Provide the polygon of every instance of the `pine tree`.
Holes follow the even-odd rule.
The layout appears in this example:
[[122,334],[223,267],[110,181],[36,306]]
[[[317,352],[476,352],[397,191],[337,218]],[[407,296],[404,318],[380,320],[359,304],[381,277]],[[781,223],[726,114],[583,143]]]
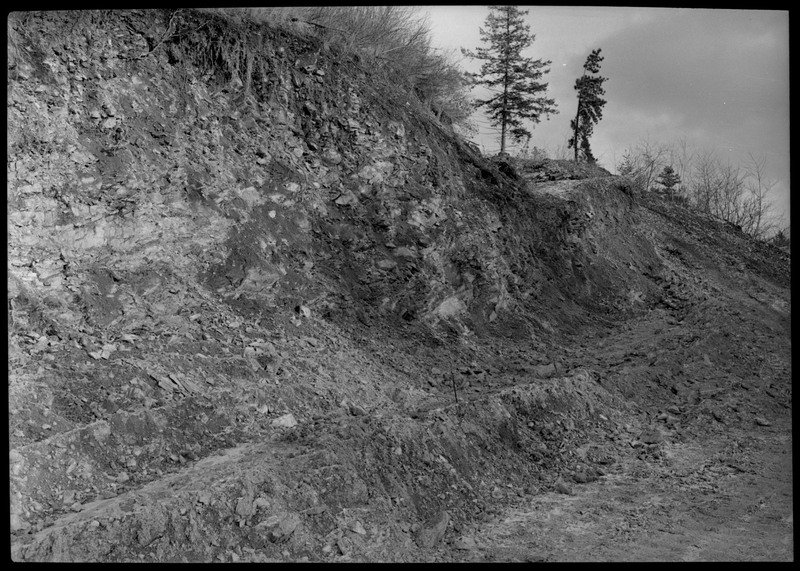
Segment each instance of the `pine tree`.
[[505,152],[507,134],[516,142],[532,135],[524,125],[523,120],[539,123],[542,115],[557,114],[555,100],[545,97],[547,83],[540,81],[544,74],[549,72],[550,61],[535,60],[522,55],[522,51],[533,43],[536,35],[530,34],[530,27],[523,18],[528,12],[513,6],[492,6],[484,28],[480,28],[481,41],[489,47],[480,47],[473,51],[462,49],[464,56],[484,61],[474,84],[489,87],[493,95],[487,99],[475,101],[476,108],[486,107],[491,124],[500,127],[500,153]]
[[666,165],[656,179],[656,182],[664,186],[666,191],[671,198],[673,194],[675,186],[681,183],[680,176],[675,172],[672,166]]
[[770,242],[774,245],[781,248],[790,248],[790,242],[789,229],[787,226],[786,231],[780,230],[771,238]]
[[602,85],[608,78],[590,74],[597,74],[600,70],[600,64],[604,58],[600,55],[601,49],[596,49],[591,52],[584,65],[584,74],[576,80],[574,88],[578,93],[578,103],[576,116],[570,123],[573,135],[568,142],[568,147],[574,147],[574,159],[577,163],[580,149],[588,162],[595,162],[589,143],[589,139],[592,134],[594,124],[597,124],[602,117],[602,108],[607,102],[601,97],[606,93]]

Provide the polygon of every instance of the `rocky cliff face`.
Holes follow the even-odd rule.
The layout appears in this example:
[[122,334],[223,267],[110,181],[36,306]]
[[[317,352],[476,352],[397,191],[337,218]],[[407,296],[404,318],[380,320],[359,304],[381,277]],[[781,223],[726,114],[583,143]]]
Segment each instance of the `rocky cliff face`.
[[[549,282],[578,296],[581,303],[599,303],[596,295],[577,286],[591,252],[580,251],[579,244],[594,212],[591,206],[571,199],[537,200],[522,185],[476,155],[390,86],[373,82],[364,70],[311,42],[271,32],[255,35],[204,15],[187,13],[172,20],[153,14],[99,14],[91,13],[29,16],[13,39],[9,111],[12,264],[19,288],[36,287],[71,305],[78,285],[105,279],[130,285],[132,274],[150,274],[160,264],[168,275],[188,279],[244,311],[270,315],[276,305],[306,304],[320,314],[369,316],[435,325],[444,318],[468,329],[480,329]],[[33,47],[30,38],[43,38],[63,21],[73,32]],[[617,219],[625,215],[625,196],[604,203]],[[90,278],[84,273],[90,266],[112,268],[118,275]],[[239,76],[245,73],[235,58],[253,62],[246,87]],[[117,317],[124,314],[121,291],[103,300],[120,306]],[[603,301],[613,305],[620,292],[609,292]],[[158,49],[148,49],[160,37]]]
[[[787,309],[788,266],[776,253],[725,228],[631,194],[624,182],[599,170],[581,172],[568,164],[511,165],[481,158],[416,102],[370,74],[356,59],[333,52],[311,36],[238,24],[198,11],[20,13],[9,18],[8,105],[8,264],[11,479],[11,523],[18,559],[136,560],[316,558],[413,559],[417,549],[434,549],[448,529],[473,519],[500,483],[565,469],[570,459],[540,442],[557,434],[563,443],[580,440],[601,415],[607,423],[624,405],[561,345],[653,311],[681,312],[708,297],[710,277],[742,265],[759,276],[777,313]],[[563,379],[505,390],[503,386],[554,375]],[[573,416],[569,431],[553,421],[564,410]],[[701,246],[705,240],[730,259],[716,258]],[[705,231],[687,236],[677,229],[692,224]]]

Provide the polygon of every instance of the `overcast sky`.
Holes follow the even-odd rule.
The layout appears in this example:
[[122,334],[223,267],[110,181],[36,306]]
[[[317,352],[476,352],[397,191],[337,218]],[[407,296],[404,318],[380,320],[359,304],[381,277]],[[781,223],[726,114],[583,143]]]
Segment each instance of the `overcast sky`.
[[[604,115],[590,142],[599,163],[613,173],[626,148],[635,147],[640,141],[673,144],[684,138],[693,149],[715,151],[721,160],[743,165],[749,152],[767,159],[768,177],[776,183],[771,194],[776,213],[783,215],[782,226],[789,222],[789,11],[668,8],[522,6],[536,40],[522,55],[553,62],[545,79],[549,84],[548,95],[556,100],[560,112],[532,128],[531,145],[545,149],[552,156],[569,138],[569,125],[577,104],[574,84],[591,49],[602,48],[601,76],[607,77]],[[462,59],[458,49],[482,47],[479,32],[490,10],[486,6],[421,6],[421,14],[428,14],[434,46],[452,51],[463,68],[477,73],[481,62]],[[488,152],[499,151],[499,138],[483,118],[481,132],[475,139]]]

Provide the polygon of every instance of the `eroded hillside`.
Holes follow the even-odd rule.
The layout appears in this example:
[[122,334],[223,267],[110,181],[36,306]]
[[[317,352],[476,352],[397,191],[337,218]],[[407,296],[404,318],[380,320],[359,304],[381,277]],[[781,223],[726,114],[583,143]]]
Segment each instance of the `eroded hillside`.
[[[241,24],[193,11],[13,13],[9,19],[8,164],[9,419],[12,556],[16,560],[131,561],[402,561],[714,558],[720,545],[689,543],[713,521],[721,542],[739,546],[742,559],[791,559],[791,396],[790,273],[788,255],[727,226],[631,189],[626,181],[598,169],[554,161],[511,163],[480,157],[416,101],[372,75],[357,58],[334,52],[310,35]],[[663,539],[650,552],[640,546],[641,534]]]

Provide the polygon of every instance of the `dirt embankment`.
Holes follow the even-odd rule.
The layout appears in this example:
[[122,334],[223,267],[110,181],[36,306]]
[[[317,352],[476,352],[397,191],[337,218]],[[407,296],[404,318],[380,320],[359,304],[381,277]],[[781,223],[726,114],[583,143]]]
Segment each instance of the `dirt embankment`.
[[784,253],[656,198],[631,195],[623,179],[567,162],[510,165],[480,158],[414,101],[310,36],[239,25],[194,11],[16,13],[9,20],[8,104],[9,408],[12,557],[16,560],[131,561],[397,561],[619,559],[791,559],[791,360],[789,259]]

